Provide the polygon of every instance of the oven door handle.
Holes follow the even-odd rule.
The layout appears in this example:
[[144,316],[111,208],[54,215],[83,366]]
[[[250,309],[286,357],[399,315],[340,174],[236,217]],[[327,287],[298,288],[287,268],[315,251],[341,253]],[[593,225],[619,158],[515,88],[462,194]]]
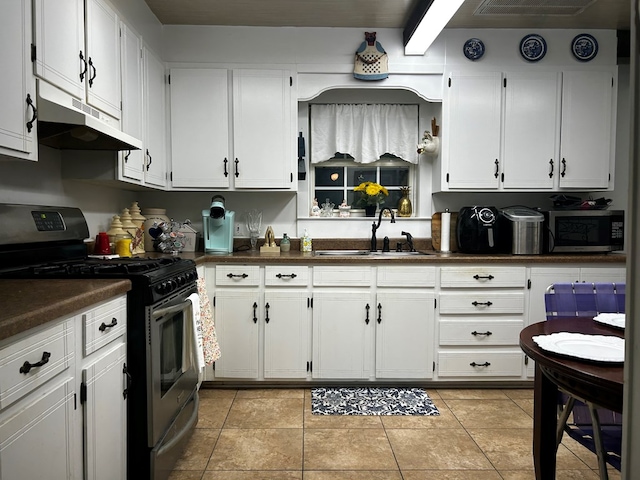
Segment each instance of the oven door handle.
[[192,302],[187,299],[179,304],[159,309],[152,312],[152,319],[156,319],[166,315],[178,312],[182,310]]

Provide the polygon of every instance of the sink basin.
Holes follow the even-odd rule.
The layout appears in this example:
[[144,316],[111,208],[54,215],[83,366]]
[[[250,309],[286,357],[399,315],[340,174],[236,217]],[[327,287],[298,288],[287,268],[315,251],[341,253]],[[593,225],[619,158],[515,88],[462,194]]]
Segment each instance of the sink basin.
[[[413,256],[428,255],[432,253],[422,251],[413,251],[415,252],[405,251],[399,252],[393,251],[385,252],[379,251],[373,252],[366,250],[318,250],[314,251],[314,256],[329,256],[334,257],[357,256],[384,257],[398,257]],[[437,254],[437,252],[433,252],[433,254]]]
[[415,256],[428,255],[431,253],[419,251],[403,251],[399,252],[395,251],[384,252],[380,251],[374,252],[369,252],[371,256],[390,257],[394,257]]
[[317,250],[313,252],[315,256],[366,256],[373,252],[366,250]]

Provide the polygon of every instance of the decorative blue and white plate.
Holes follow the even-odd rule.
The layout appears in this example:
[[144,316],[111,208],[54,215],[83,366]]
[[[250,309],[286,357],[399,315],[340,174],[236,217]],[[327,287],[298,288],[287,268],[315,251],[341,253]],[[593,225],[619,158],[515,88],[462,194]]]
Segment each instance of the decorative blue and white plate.
[[520,43],[520,53],[525,60],[532,62],[536,62],[542,59],[545,55],[547,51],[547,47],[546,42],[542,36],[535,34],[529,34],[522,39]]
[[580,61],[586,62],[591,60],[598,54],[598,44],[596,39],[591,35],[584,33],[578,35],[572,40],[571,49],[575,57]]
[[485,47],[483,43],[480,39],[476,38],[471,38],[464,43],[463,50],[465,57],[473,61],[480,59],[484,55],[485,51]]

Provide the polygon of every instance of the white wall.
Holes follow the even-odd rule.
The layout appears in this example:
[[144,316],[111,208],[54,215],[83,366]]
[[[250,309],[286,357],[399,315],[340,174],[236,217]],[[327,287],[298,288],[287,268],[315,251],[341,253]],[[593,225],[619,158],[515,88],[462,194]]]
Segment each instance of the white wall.
[[94,185],[83,182],[62,179],[61,170],[61,151],[39,145],[39,162],[32,162],[4,160],[0,161],[0,203],[11,203],[37,205],[79,207],[83,212],[87,220],[92,238],[100,231],[106,231],[110,225],[112,216],[131,204],[137,198],[134,192]]

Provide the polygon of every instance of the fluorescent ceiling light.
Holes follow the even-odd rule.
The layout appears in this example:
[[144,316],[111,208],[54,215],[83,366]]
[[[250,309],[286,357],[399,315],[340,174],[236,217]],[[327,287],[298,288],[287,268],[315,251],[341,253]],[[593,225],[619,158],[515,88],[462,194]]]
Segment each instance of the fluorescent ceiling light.
[[409,38],[405,42],[405,55],[423,55],[445,27],[460,7],[464,2],[464,0],[432,0],[429,6],[429,1],[427,1],[427,7],[420,21],[410,34]]

